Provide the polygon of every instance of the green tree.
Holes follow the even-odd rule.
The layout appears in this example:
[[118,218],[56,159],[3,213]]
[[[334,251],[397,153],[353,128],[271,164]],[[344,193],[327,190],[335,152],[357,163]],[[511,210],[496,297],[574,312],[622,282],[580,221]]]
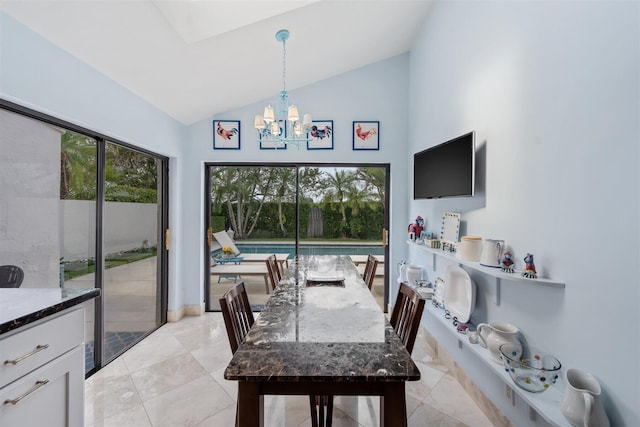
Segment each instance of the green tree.
[[355,172],[348,170],[340,170],[334,169],[334,173],[325,173],[323,185],[324,191],[323,205],[336,209],[341,213],[341,224],[340,237],[346,237],[347,225],[346,206],[347,208],[348,195],[351,190],[356,178]]
[[60,199],[72,199],[89,200],[95,198],[96,173],[96,140],[83,135],[69,131],[66,131],[61,137]]

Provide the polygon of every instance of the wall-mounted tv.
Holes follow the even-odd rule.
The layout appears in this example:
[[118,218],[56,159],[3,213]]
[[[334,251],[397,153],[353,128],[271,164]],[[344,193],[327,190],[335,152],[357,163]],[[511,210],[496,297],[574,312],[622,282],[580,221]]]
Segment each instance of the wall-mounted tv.
[[429,199],[436,198],[474,196],[475,155],[475,135],[473,131],[414,154],[414,199]]

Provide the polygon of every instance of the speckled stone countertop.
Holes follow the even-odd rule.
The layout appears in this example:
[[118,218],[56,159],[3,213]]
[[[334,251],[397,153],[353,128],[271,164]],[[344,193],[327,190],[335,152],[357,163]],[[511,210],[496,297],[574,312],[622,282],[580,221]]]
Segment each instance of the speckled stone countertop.
[[[362,381],[397,381],[418,380],[421,374],[348,256],[301,256],[289,268],[225,371],[225,378],[229,380],[254,381],[325,381],[339,382]],[[307,286],[307,279],[321,281],[337,280],[339,285]]]
[[37,288],[0,288],[0,334],[3,334],[61,311],[99,296],[101,291],[95,288],[83,289]]

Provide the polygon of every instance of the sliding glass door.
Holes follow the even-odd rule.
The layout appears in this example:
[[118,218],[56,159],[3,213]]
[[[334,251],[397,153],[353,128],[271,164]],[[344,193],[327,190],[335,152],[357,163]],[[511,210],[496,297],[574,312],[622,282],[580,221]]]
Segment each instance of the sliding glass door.
[[105,197],[103,220],[103,236],[104,268],[103,283],[104,315],[104,337],[103,360],[107,363],[132,345],[161,325],[161,264],[163,228],[162,221],[163,192],[160,184],[162,180],[162,161],[150,155],[106,141],[105,150]]
[[101,297],[86,303],[85,369],[87,373],[94,372],[166,321],[167,253],[164,249],[164,232],[168,224],[167,191],[167,159],[115,141],[109,141],[101,134],[0,99],[0,248],[0,258],[3,264],[17,265],[25,272],[21,288],[101,288]]
[[[297,254],[337,254],[350,255],[361,271],[369,254],[376,255],[380,261],[372,291],[382,308],[386,307],[385,244],[383,237],[388,221],[387,193],[389,165],[264,165],[208,165],[207,194],[210,201],[205,215],[207,232],[205,242],[207,277],[205,281],[207,310],[212,311],[219,310],[218,298],[239,280],[245,281],[252,304],[259,306],[269,298],[263,277],[259,275],[216,274],[215,264],[228,264],[221,251],[231,241],[242,254],[276,254],[286,268],[287,262],[281,258],[293,259]],[[234,270],[249,272],[246,261],[240,257]]]

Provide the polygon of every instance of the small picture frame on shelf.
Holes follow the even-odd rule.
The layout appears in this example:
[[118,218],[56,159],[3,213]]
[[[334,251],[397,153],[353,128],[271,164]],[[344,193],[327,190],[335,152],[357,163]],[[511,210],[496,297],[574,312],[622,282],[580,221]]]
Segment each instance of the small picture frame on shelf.
[[308,134],[310,139],[307,143],[307,150],[330,150],[334,148],[333,141],[333,120],[322,120],[320,121],[312,121],[312,125]]
[[379,121],[353,121],[353,150],[379,150],[379,139],[380,125]]
[[[263,137],[261,134],[259,138],[260,142],[260,149],[269,149],[284,150],[288,148],[288,145],[277,141],[272,139],[268,137]],[[277,123],[279,123],[280,131],[280,135],[286,138],[287,131],[286,133],[287,128],[285,120],[281,120]]]
[[240,150],[240,120],[213,120],[213,149],[219,149]]

